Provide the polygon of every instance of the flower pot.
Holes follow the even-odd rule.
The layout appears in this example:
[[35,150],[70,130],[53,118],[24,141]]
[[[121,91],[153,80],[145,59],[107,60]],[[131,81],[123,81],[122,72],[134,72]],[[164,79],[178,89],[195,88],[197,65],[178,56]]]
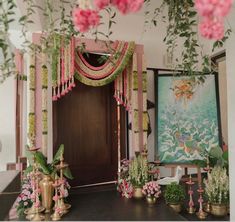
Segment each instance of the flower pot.
[[225,204],[211,204],[211,214],[218,217],[222,217],[227,215],[228,211],[227,205]]
[[50,175],[43,175],[43,179],[40,181],[40,185],[42,200],[42,205],[45,209],[45,212],[50,212],[52,205],[52,200],[54,192],[53,181]]
[[181,212],[182,208],[182,207],[181,203],[169,203],[168,205],[176,212],[178,213]]
[[154,195],[147,195],[146,198],[147,203],[150,204],[155,204],[157,199]]
[[140,199],[144,197],[142,196],[144,196],[142,192],[142,188],[138,187],[135,187],[133,191],[133,197],[137,199]]

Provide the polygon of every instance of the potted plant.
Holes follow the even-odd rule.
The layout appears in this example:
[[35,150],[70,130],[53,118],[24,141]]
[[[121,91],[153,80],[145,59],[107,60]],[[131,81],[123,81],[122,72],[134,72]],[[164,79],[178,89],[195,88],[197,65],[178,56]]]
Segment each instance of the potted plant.
[[130,162],[129,169],[129,173],[130,183],[132,184],[133,188],[133,197],[137,198],[141,198],[143,197],[142,188],[144,184],[148,181],[148,171],[147,158],[142,156],[141,154],[137,154],[135,158]]
[[181,211],[182,207],[182,202],[184,201],[185,197],[185,191],[182,185],[178,184],[175,182],[172,183],[166,186],[166,188],[164,192],[164,197],[167,204],[175,211],[179,213]]
[[205,192],[207,196],[208,200],[211,205],[211,214],[212,214],[216,216],[224,216],[226,215],[228,211],[229,195],[229,179],[228,177],[226,168],[225,168],[221,166],[215,166],[209,174],[208,172],[208,179],[204,180],[205,188]]
[[151,181],[147,183],[143,186],[142,192],[146,197],[147,202],[150,204],[154,204],[161,193],[160,186],[157,182],[158,181]]

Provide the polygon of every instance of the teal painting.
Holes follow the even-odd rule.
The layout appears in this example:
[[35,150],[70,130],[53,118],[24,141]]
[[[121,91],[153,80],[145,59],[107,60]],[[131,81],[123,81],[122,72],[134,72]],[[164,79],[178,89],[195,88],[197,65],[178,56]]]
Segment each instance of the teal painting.
[[156,119],[156,149],[158,157],[162,163],[188,163],[193,160],[198,159],[204,159],[207,152],[212,148],[220,145],[220,122],[218,117],[219,111],[219,105],[217,99],[218,96],[216,75],[207,75],[204,84],[195,84],[195,81],[186,76],[158,75],[156,83],[156,102],[157,106]]

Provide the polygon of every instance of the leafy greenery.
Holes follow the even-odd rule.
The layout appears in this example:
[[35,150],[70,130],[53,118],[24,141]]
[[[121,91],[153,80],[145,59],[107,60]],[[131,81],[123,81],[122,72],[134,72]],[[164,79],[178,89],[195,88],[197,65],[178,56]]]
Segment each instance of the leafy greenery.
[[15,67],[14,58],[14,54],[11,50],[11,44],[9,38],[9,28],[11,23],[15,21],[15,17],[14,19],[16,5],[14,0],[8,0],[4,1],[0,1],[0,53],[2,53],[3,57],[3,61],[0,65],[0,69],[1,73],[0,78],[0,83],[4,82],[6,78],[15,74],[17,73],[14,71]]
[[[227,169],[228,169],[228,151],[224,151],[218,146],[214,147],[212,147],[209,152],[206,153],[206,157],[207,155],[209,159],[209,163],[210,167],[213,167],[217,165],[224,167]],[[205,159],[203,160],[194,160],[193,159],[192,164],[195,164],[201,167],[206,167],[207,165],[207,160]]]
[[[53,159],[54,160],[50,163],[47,163],[47,159],[43,154],[42,152],[38,151],[33,154],[35,158],[36,162],[39,166],[40,172],[41,170],[43,174],[50,175],[54,178],[57,171],[57,169],[56,165],[58,165],[60,161],[60,157],[64,154],[64,146],[65,145],[61,144]],[[73,176],[68,166],[67,168],[65,168],[63,172],[65,177],[70,178],[68,179],[73,179]],[[25,174],[33,170],[32,165],[31,165],[26,169]]]
[[166,188],[164,192],[164,196],[166,203],[175,204],[182,203],[180,202],[184,201],[185,197],[185,191],[182,185],[178,184],[175,182],[172,183],[166,186]]

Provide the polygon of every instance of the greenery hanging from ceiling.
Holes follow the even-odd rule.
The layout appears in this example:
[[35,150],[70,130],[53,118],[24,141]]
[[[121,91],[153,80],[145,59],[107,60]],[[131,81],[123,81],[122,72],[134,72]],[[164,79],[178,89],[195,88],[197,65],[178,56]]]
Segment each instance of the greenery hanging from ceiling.
[[[153,0],[143,0],[133,1],[132,5],[128,5],[124,8],[116,1],[103,1],[95,0],[94,4],[105,2],[105,4],[96,5],[95,9],[90,9],[91,5],[87,8],[81,8],[88,6],[77,5],[75,0],[71,1],[61,0],[57,8],[51,0],[42,0],[40,5],[35,4],[33,0],[22,0],[27,12],[16,21],[16,6],[14,0],[0,0],[0,50],[3,56],[3,61],[0,65],[0,82],[2,82],[8,77],[12,75],[16,75],[14,60],[14,56],[11,45],[9,41],[9,32],[10,26],[13,22],[17,22],[21,27],[22,35],[25,39],[22,45],[25,52],[29,52],[29,50],[36,50],[45,52],[51,63],[52,55],[57,54],[59,49],[58,44],[58,37],[63,39],[64,44],[68,44],[71,36],[82,37],[86,37],[86,33],[79,31],[74,24],[74,13],[78,9],[79,14],[82,10],[93,14],[93,20],[90,20],[92,29],[91,34],[97,42],[100,39],[106,40],[107,46],[111,55],[115,53],[109,45],[113,42],[110,40],[115,29],[117,10],[124,14],[137,12],[142,7],[143,1],[145,5],[145,29],[150,23],[157,27],[158,20],[165,20],[167,27],[166,37],[163,40],[167,46],[167,51],[174,62],[172,68],[176,70],[180,69],[192,76],[199,71],[205,73],[211,72],[211,64],[209,55],[203,53],[203,48],[199,41],[197,28],[198,20],[198,15],[194,6],[194,0],[163,0],[159,7],[152,8]],[[27,34],[30,24],[34,23],[32,18],[36,10],[41,10],[47,25],[42,32],[41,45],[35,45],[27,39]],[[231,33],[231,29],[227,29],[222,39],[214,42],[213,46],[213,50],[223,46]],[[78,47],[80,51],[85,51],[85,44],[81,42]],[[105,33],[100,31],[100,27],[107,25]],[[204,76],[198,77],[198,83],[204,82]],[[177,50],[181,50],[181,59],[176,56]],[[203,59],[202,66],[198,63]],[[183,47],[178,43],[183,42]],[[88,1],[80,0],[80,3]],[[106,12],[102,14],[102,18],[100,11]],[[104,21],[108,18],[108,22]],[[108,59],[105,56],[104,60]]]

